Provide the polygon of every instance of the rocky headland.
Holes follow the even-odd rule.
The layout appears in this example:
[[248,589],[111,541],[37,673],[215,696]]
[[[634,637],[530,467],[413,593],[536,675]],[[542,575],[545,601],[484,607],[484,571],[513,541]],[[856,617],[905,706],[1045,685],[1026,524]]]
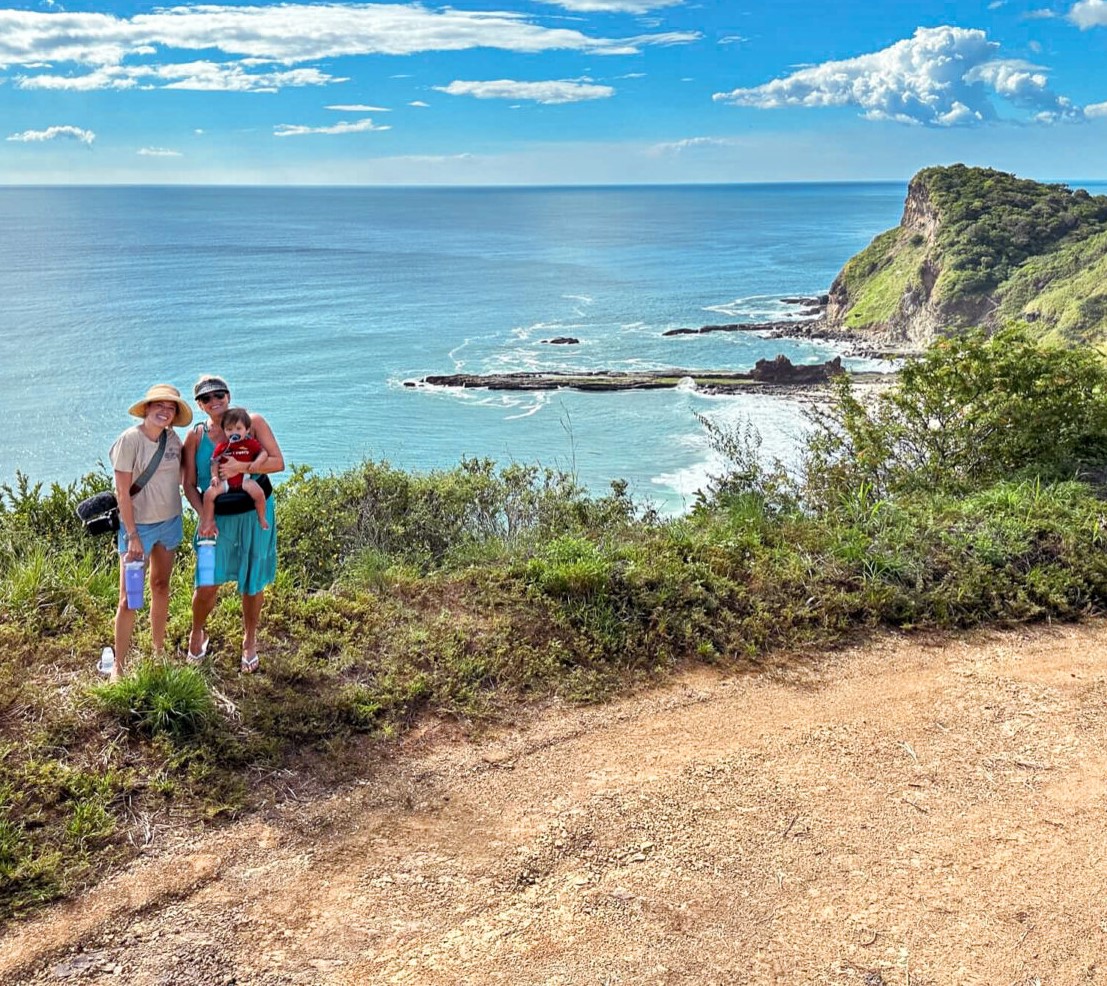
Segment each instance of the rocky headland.
[[1107,196],[1091,196],[1086,190],[1020,179],[1006,172],[958,165],[922,169],[910,182],[899,226],[878,235],[867,248],[849,260],[830,286],[824,318],[829,330],[847,330],[879,343],[923,349],[940,336],[978,326],[992,331],[1014,320],[1028,323],[1044,337],[1065,345],[1102,342],[1107,334]]

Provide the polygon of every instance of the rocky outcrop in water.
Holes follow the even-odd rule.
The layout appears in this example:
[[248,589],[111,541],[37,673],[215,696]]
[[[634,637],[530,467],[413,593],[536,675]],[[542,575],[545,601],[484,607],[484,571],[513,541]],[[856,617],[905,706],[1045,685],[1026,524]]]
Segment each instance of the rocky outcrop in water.
[[800,384],[823,383],[832,377],[845,373],[840,356],[823,364],[811,365],[794,365],[787,356],[780,354],[771,360],[759,358],[749,376],[755,381],[780,384]]
[[[662,370],[629,372],[610,370],[571,372],[522,372],[514,373],[429,375],[418,381],[405,381],[405,386],[412,387],[422,384],[430,386],[474,388],[508,391],[532,391],[565,388],[583,391],[618,391],[674,388],[690,379],[696,388],[708,393],[728,394],[824,385],[834,377],[845,372],[839,357],[821,364],[794,364],[783,354],[771,360],[760,360],[751,371],[710,371],[676,368]],[[861,374],[862,379],[883,377],[879,374]]]

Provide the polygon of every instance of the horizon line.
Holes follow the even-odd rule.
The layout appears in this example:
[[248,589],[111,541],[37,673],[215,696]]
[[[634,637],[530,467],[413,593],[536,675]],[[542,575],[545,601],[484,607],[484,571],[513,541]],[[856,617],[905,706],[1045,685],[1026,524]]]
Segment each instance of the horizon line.
[[[541,190],[687,188],[773,187],[790,186],[843,186],[872,185],[906,186],[911,179],[872,178],[868,179],[788,179],[745,181],[630,182],[532,183],[460,183],[438,182],[401,183],[305,182],[238,182],[234,181],[168,182],[0,182],[0,190],[46,189],[177,188],[310,189],[419,190]],[[1034,180],[1044,184],[1086,185],[1107,184],[1107,177],[1083,177],[1079,178],[1042,178]]]

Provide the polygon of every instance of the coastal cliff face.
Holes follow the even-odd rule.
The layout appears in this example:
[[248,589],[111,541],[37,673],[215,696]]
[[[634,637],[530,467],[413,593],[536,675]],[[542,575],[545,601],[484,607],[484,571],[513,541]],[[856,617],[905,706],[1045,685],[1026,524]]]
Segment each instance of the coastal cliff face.
[[1067,343],[1107,338],[1107,196],[1092,197],[1086,191],[1018,179],[1001,171],[957,166],[924,169],[911,180],[899,226],[878,235],[867,248],[849,260],[830,287],[826,316],[831,327],[866,333],[883,340],[925,346],[937,336],[975,326],[995,328],[1011,320],[1023,320]]

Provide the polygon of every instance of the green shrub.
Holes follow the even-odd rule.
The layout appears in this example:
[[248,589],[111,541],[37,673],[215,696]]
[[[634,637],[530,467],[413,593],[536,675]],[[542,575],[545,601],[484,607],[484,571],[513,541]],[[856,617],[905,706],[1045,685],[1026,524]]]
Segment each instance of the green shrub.
[[559,532],[583,527],[593,517],[634,510],[628,499],[617,492],[608,500],[592,501],[568,474],[534,466],[511,465],[500,469],[489,459],[465,459],[457,468],[421,474],[404,472],[385,463],[368,463],[339,475],[319,476],[306,469],[299,469],[279,490],[278,520],[282,533],[282,561],[304,586],[323,587],[331,584],[348,564],[358,569],[370,557],[377,571],[385,569],[384,559],[420,566],[423,570],[468,563],[475,557],[500,554]]
[[833,406],[814,416],[815,429],[806,452],[803,498],[825,509],[835,498],[868,484],[879,497],[925,490],[966,492],[1013,476],[1060,480],[1100,470],[1107,454],[1107,369],[1098,354],[1090,350],[1063,350],[1049,347],[1032,338],[1024,328],[1015,325],[990,337],[979,331],[941,340],[903,369],[898,385],[869,403],[858,399],[846,378],[840,381]]
[[545,594],[568,599],[594,599],[605,591],[612,572],[612,563],[596,545],[581,537],[563,536],[552,541],[542,549],[539,555],[530,561],[527,567],[527,579]]

